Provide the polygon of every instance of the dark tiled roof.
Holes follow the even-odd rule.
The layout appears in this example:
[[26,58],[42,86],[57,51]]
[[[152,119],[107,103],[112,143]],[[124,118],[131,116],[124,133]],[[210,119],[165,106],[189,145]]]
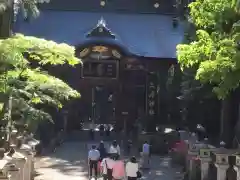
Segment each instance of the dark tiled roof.
[[28,35],[44,38],[48,40],[53,40],[60,43],[63,42],[67,43],[71,45],[77,46],[86,42],[86,34],[92,30],[96,25],[99,19],[104,18],[107,24],[107,26],[116,36],[116,41],[120,44],[124,46],[132,53],[139,56],[162,58],[176,58],[176,45],[182,42],[184,33],[181,24],[176,28],[173,28],[172,23],[172,18],[169,16],[157,15],[137,14],[96,13],[90,13],[66,11],[41,11],[41,15],[36,19],[30,22],[25,22],[18,20],[15,26],[15,31]]
[[[41,5],[40,6],[41,9],[62,10],[79,11],[94,12],[112,12],[117,13],[115,12],[132,13],[144,13],[163,14],[170,14],[175,13],[175,10],[174,5],[176,4],[176,0],[105,0],[106,3],[104,7],[100,5],[101,0],[51,0],[50,3],[45,3]],[[158,9],[154,7],[155,2],[159,2],[160,5]]]

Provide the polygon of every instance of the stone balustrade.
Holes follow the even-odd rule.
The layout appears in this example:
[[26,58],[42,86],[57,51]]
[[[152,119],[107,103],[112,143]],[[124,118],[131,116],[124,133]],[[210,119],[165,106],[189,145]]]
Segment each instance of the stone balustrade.
[[16,136],[16,131],[12,136],[12,138],[11,143],[15,143],[10,146],[10,150],[7,152],[2,148],[0,148],[0,170],[0,180],[30,180],[34,179],[35,172],[34,165],[35,146],[39,144],[39,141],[35,139],[31,136]]
[[225,149],[224,147],[216,148],[212,146],[205,144],[196,142],[190,146],[189,145],[188,155],[186,159],[186,169],[188,177],[189,180],[239,180],[240,178],[240,155],[239,150],[235,149]]
[[19,179],[17,180],[25,180],[24,173],[26,161],[26,157],[22,154],[21,153],[16,151],[12,146],[10,150],[10,151],[6,153],[5,154],[4,158],[2,159],[6,160],[11,163],[15,164],[18,169],[19,167]]

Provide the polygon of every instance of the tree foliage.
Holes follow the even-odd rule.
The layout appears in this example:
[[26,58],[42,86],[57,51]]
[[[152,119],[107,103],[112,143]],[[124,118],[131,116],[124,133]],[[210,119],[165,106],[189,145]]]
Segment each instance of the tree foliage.
[[[62,65],[66,63],[73,66],[81,62],[79,59],[75,57],[75,49],[67,44],[58,44],[52,41],[47,41],[43,39],[39,39],[34,37],[29,37],[18,34],[16,35],[4,40],[0,40],[0,94],[1,92],[0,100],[2,104],[4,119],[9,118],[7,113],[8,105],[8,101],[10,97],[13,99],[12,106],[13,117],[17,117],[17,119],[23,119],[29,123],[35,120],[40,120],[47,119],[51,120],[51,116],[46,112],[40,108],[38,108],[38,104],[43,104],[61,108],[64,102],[70,99],[79,97],[79,93],[74,90],[61,80],[55,77],[50,75],[42,69],[43,66],[49,64],[53,66],[58,65]],[[37,67],[32,65],[33,63],[38,64]]]
[[189,5],[190,9],[190,22],[194,24],[197,30],[196,33],[196,40],[193,41],[187,44],[181,44],[177,46],[177,56],[182,69],[195,68],[197,69],[195,79],[200,81],[201,83],[210,84],[213,86],[213,90],[220,99],[224,98],[233,90],[240,86],[240,67],[239,62],[240,52],[239,46],[240,34],[239,32],[240,28],[240,15],[236,9],[236,3],[229,0],[198,0]]

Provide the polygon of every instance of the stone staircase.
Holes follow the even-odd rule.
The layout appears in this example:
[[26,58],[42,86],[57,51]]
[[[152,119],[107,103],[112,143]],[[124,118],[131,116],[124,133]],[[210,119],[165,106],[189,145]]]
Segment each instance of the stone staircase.
[[[73,131],[69,133],[68,134],[66,138],[67,141],[87,141],[91,140],[90,138],[89,131],[87,130],[83,130],[81,131]],[[116,139],[118,139],[115,133],[113,132],[110,133],[110,137],[106,137],[106,136],[105,132],[103,136],[101,136],[99,131],[95,131],[94,134],[94,141],[96,141],[100,142],[101,140],[106,141],[112,141]]]

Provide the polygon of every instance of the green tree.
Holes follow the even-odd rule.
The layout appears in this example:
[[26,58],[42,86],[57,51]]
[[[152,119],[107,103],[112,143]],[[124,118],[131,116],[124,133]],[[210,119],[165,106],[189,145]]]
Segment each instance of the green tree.
[[178,59],[182,69],[194,67],[197,67],[196,76],[194,77],[202,83],[209,83],[213,86],[213,90],[217,95],[221,99],[225,98],[230,92],[238,87],[240,82],[239,60],[239,43],[240,37],[239,30],[239,24],[238,20],[240,16],[233,6],[231,1],[226,0],[198,0],[190,4],[190,18],[192,23],[194,23],[197,28],[197,39],[189,44],[182,44],[178,45],[177,50]]
[[183,71],[190,68],[197,69],[194,78],[202,84],[207,84],[213,91],[219,99],[224,99],[222,106],[222,124],[224,119],[229,119],[229,108],[230,98],[235,90],[239,87],[240,81],[239,50],[240,52],[240,30],[239,24],[240,15],[236,5],[238,4],[233,1],[225,0],[197,0],[189,5],[190,11],[190,15],[189,20],[191,24],[193,24],[196,29],[196,38],[192,39],[191,42],[184,44],[177,45],[177,54],[179,62]]
[[39,39],[34,37],[29,37],[18,34],[7,39],[0,40],[0,92],[1,94],[0,99],[2,110],[2,117],[3,121],[10,128],[13,120],[23,120],[27,123],[34,129],[40,120],[51,120],[51,115],[44,111],[39,104],[51,106],[58,108],[62,108],[64,102],[68,101],[70,99],[79,97],[79,93],[74,90],[61,80],[48,74],[42,67],[46,65],[56,66],[66,64],[73,66],[81,62],[78,58],[75,57],[75,49],[67,44],[58,44],[52,41],[47,41],[43,39]]
[[49,0],[0,0],[0,38],[6,38],[10,36],[11,36],[11,32],[13,23],[15,22],[19,13],[27,20],[30,18],[39,16],[40,13],[37,5],[40,3],[49,3]]
[[39,11],[37,5],[39,3],[47,3],[50,1],[46,0],[1,0],[0,3],[0,12],[3,12],[9,9],[10,7],[13,11],[13,15],[17,15],[18,13],[22,13],[26,18],[29,17],[37,17],[39,15]]

